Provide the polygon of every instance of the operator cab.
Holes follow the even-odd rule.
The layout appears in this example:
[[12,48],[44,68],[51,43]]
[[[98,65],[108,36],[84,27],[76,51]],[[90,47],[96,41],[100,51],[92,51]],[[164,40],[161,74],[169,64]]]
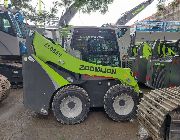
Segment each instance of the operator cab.
[[101,65],[108,66],[118,67],[121,66],[121,57],[123,53],[124,53],[123,48],[127,48],[129,42],[127,41],[122,42],[122,41],[125,36],[128,41],[129,36],[129,34],[127,38],[126,35],[128,34],[129,28],[123,27],[122,28],[112,27],[74,27],[72,30],[72,34],[71,41],[70,45],[72,50],[77,50],[79,51],[81,55],[81,59],[88,62]]

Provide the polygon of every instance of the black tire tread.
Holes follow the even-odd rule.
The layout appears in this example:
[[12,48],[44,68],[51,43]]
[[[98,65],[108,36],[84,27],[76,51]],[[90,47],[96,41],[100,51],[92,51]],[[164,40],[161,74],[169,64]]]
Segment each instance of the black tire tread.
[[[107,115],[113,120],[117,122],[128,121],[135,118],[137,113],[136,110],[137,112],[137,107],[139,100],[137,95],[136,97],[137,93],[135,93],[132,87],[122,85],[118,84],[116,85],[115,85],[111,87],[110,88],[106,93],[104,97],[104,108]],[[113,115],[115,114],[111,113],[112,112],[112,108],[110,111],[109,108],[109,104],[107,104],[106,99],[108,98],[112,98],[108,96],[110,95],[114,95],[112,94],[115,93],[119,90],[126,90],[130,92],[132,92],[131,96],[132,94],[134,101],[135,107],[134,111],[135,110],[129,117],[125,118],[124,117],[120,118],[121,117],[117,118],[118,117]]]
[[82,88],[78,86],[74,85],[69,85],[67,86],[66,86],[60,89],[56,94],[53,99],[52,104],[52,109],[55,117],[56,115],[54,109],[55,108],[54,103],[57,99],[58,101],[58,98],[64,94],[68,94],[64,92],[68,91],[66,90],[70,91],[74,91],[75,90],[79,92],[79,90],[81,94],[85,96],[85,97],[88,102],[87,101],[87,106],[88,106],[85,114],[82,118],[81,120],[77,121],[69,121],[65,122],[65,121],[59,118],[59,119],[56,118],[58,122],[62,123],[63,124],[73,125],[76,124],[80,123],[86,119],[87,117],[88,111],[89,113],[90,103],[90,99],[86,91]]

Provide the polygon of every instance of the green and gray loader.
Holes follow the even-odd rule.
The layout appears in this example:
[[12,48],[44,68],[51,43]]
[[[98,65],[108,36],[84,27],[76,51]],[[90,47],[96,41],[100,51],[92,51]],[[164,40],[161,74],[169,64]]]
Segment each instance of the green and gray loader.
[[[57,43],[44,37],[36,32],[27,40],[28,54],[23,57],[24,102],[25,106],[36,112],[47,116],[51,108],[57,120],[65,124],[74,124],[82,122],[87,117],[90,107],[104,107],[105,110],[109,117],[116,121],[125,121],[133,119],[136,115],[137,106],[139,102],[140,91],[138,85],[129,68],[123,68],[116,66],[113,67],[108,65],[106,60],[101,59],[101,62],[97,61],[87,62],[92,60],[93,52],[90,51],[94,49],[86,49],[94,46],[93,40],[98,40],[104,49],[96,50],[96,59],[99,56],[103,56],[106,51],[114,51],[110,49],[106,50],[112,42],[109,42],[109,36],[116,35],[115,30],[110,28],[94,29],[98,32],[97,37],[89,38],[93,35],[85,35],[86,37],[84,44],[87,45],[88,38],[91,45],[84,48],[82,54],[92,55],[89,60],[87,55],[84,61],[84,56],[78,57],[72,55],[64,48]],[[104,66],[98,63],[107,63]],[[113,43],[117,44],[116,38]],[[85,37],[79,36],[83,40]],[[122,50],[119,47],[118,50]],[[80,48],[78,52],[81,52]]]
[[[137,30],[131,37],[131,45],[129,48],[128,60],[127,58],[125,62],[125,67],[128,67],[132,69],[134,75],[137,79],[139,83],[141,83],[145,84],[150,87],[156,89],[156,88],[160,88],[172,86],[176,86],[180,85],[180,80],[178,80],[178,74],[175,74],[179,72],[178,66],[179,67],[178,63],[174,64],[174,61],[178,61],[177,60],[179,56],[179,42],[180,32],[176,31],[177,32],[172,32],[165,30],[154,31],[150,28],[145,29],[141,30]],[[172,67],[169,65],[167,70],[165,74],[162,73],[160,69],[164,70],[162,65],[164,65],[163,63],[169,64],[172,63],[173,61],[173,63]],[[151,22],[145,26],[149,25],[150,26],[153,22],[153,24],[158,23],[170,24],[172,22],[159,22],[149,21],[147,22]],[[163,76],[166,82],[167,81],[163,86],[162,84],[162,80]],[[142,26],[143,22],[140,25]],[[155,75],[159,75],[158,79],[158,76]],[[148,31],[151,30],[153,31]],[[169,66],[171,67],[170,69]]]

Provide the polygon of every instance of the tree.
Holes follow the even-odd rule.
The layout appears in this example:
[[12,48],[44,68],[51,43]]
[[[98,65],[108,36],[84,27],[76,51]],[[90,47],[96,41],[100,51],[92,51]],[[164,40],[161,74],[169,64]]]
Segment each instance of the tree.
[[[74,16],[77,11],[79,10],[85,13],[89,13],[93,11],[98,11],[102,13],[103,14],[107,12],[108,10],[108,5],[112,3],[115,0],[57,0],[53,2],[53,6],[50,10],[50,11],[45,10],[40,13],[37,12],[36,7],[33,7],[30,2],[32,1],[30,0],[12,0],[13,5],[17,8],[15,9],[19,9],[23,10],[24,13],[26,17],[27,17],[33,21],[43,21],[44,19],[48,19],[53,17],[57,14],[59,10],[57,9],[63,8],[64,10],[64,14],[70,13],[71,14],[72,14],[71,16]],[[73,14],[72,13],[70,12],[73,12]]]
[[103,14],[107,12],[108,8],[108,4],[110,4],[114,1],[112,0],[71,0],[71,3],[69,0],[69,3],[64,3],[67,5],[64,13],[61,18],[59,22],[59,25],[63,26],[64,24],[68,24],[70,21],[74,16],[77,12],[79,10],[81,10],[86,13],[89,13],[93,11],[99,11]]

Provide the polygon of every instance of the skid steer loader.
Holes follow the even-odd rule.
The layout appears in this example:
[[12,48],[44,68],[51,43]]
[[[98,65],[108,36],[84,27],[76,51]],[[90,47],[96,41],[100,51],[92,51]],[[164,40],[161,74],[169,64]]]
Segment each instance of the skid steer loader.
[[[23,69],[24,105],[32,110],[36,112],[47,116],[51,108],[58,122],[65,124],[74,124],[82,122],[86,118],[89,111],[90,107],[104,107],[105,110],[109,117],[116,121],[125,121],[133,119],[136,115],[137,105],[139,101],[139,97],[141,94],[138,85],[131,72],[130,68],[123,68],[117,67],[105,66],[98,64],[85,61],[70,54],[60,45],[53,41],[48,39],[36,32],[26,41],[28,48],[28,54],[23,57]],[[112,33],[114,29],[107,29]],[[102,33],[101,29],[98,36]],[[105,40],[107,39],[105,35]]]

